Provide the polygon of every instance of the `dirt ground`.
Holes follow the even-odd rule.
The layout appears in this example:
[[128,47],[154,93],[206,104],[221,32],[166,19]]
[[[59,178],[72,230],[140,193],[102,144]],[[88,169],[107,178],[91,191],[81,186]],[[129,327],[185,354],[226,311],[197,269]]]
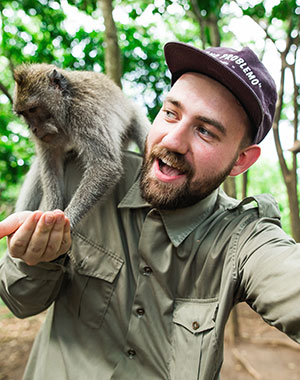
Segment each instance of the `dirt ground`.
[[[220,380],[300,380],[300,346],[275,329],[269,326],[246,305],[238,305],[238,310],[240,330],[240,341],[233,344],[229,327],[226,332],[225,349],[225,359]],[[0,305],[0,380],[21,380],[25,365],[35,336],[43,320],[44,315],[33,317],[23,320],[17,319],[10,314],[6,307]]]

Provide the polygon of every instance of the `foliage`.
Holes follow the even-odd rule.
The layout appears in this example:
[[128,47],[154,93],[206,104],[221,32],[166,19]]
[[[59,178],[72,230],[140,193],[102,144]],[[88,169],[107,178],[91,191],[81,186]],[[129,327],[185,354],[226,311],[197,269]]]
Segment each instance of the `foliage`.
[[[104,52],[99,49],[95,49],[96,44],[92,44],[93,33],[89,34],[80,28],[72,35],[65,30],[63,24],[66,19],[65,13],[57,2],[42,0],[27,0],[22,2],[10,1],[2,1],[0,5],[1,17],[1,33],[0,56],[3,68],[0,74],[0,83],[5,90],[4,95],[0,97],[0,130],[1,134],[0,147],[0,168],[1,172],[0,189],[1,200],[0,213],[1,218],[12,210],[20,180],[28,170],[34,150],[32,144],[28,138],[28,132],[21,121],[12,113],[11,99],[13,88],[12,70],[16,65],[27,62],[39,62],[54,63],[61,66],[77,69],[83,66],[79,57],[72,53],[72,48],[81,42],[83,50],[87,57],[85,67],[92,70],[96,57],[100,62]],[[96,42],[101,46],[99,36]],[[91,54],[91,50],[95,50],[96,54]]]
[[[21,2],[4,0],[0,5],[1,26],[0,55],[2,70],[0,74],[0,84],[3,94],[0,98],[0,168],[1,172],[0,189],[1,198],[0,211],[0,218],[11,212],[20,181],[29,167],[34,150],[24,123],[13,114],[12,107],[13,80],[12,75],[12,69],[23,62],[42,62],[51,63],[70,69],[79,69],[103,71],[104,52],[103,35],[103,24],[96,7],[96,2],[76,1],[71,2],[84,12],[80,14],[82,18],[89,21],[75,26],[70,24],[67,15],[70,10],[65,2],[60,2],[49,0],[28,0]],[[159,97],[166,85],[165,67],[162,74],[163,56],[158,60],[161,43],[147,35],[146,28],[140,27],[139,31],[131,24],[126,25],[118,24],[121,35],[120,45],[123,51],[124,78],[136,85],[138,81],[140,92],[152,100],[148,103],[149,117],[153,118],[158,109]],[[159,95],[153,96],[154,90]]]

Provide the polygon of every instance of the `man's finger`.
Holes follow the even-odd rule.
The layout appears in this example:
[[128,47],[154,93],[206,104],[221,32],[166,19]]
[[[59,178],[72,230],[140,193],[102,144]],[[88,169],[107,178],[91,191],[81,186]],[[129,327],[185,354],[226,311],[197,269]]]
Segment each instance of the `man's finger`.
[[42,261],[51,261],[57,258],[59,254],[60,248],[62,244],[64,234],[65,216],[63,212],[59,210],[55,210],[54,212],[55,216],[55,223],[51,231],[44,253],[42,257]]
[[58,253],[61,255],[64,254],[70,249],[71,245],[71,232],[70,223],[69,219],[65,218],[64,230],[63,237],[60,249]]
[[24,222],[27,218],[33,212],[29,211],[25,211],[21,212],[12,214],[2,221],[0,223],[0,239],[1,239],[6,236],[10,235],[16,231]]
[[34,265],[42,260],[41,259],[44,254],[48,244],[49,238],[52,232],[56,219],[54,212],[50,211],[44,213],[40,218],[32,234],[26,250],[24,255],[22,258],[26,263],[30,265]]
[[[13,233],[13,235],[9,236],[9,244],[8,244],[11,256],[14,257],[22,257],[26,251],[28,245],[32,235],[41,216],[43,212],[40,211],[30,212],[24,220],[23,216],[23,212],[19,219],[19,226]],[[14,223],[17,225],[17,222]]]

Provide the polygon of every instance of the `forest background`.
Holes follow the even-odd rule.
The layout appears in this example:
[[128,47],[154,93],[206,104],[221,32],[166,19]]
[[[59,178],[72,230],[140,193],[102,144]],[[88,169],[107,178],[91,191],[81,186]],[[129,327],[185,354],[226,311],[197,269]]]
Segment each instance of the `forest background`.
[[[278,90],[278,100],[273,130],[262,145],[263,157],[243,176],[226,182],[225,189],[229,194],[241,198],[248,194],[271,193],[279,203],[284,230],[300,242],[299,197],[297,183],[297,154],[299,115],[299,79],[300,73],[299,54],[300,0],[235,1],[221,0],[181,0],[177,1],[163,0],[150,1],[128,0],[124,1],[98,0],[28,0],[18,1],[2,0],[0,4],[0,161],[0,220],[11,213],[21,184],[34,156],[34,150],[27,127],[12,111],[12,98],[14,83],[12,71],[18,65],[25,62],[40,62],[53,63],[61,67],[74,70],[92,70],[105,73],[123,88],[124,92],[143,107],[151,122],[159,109],[164,95],[170,87],[170,76],[164,61],[163,46],[167,41],[175,40],[191,43],[200,48],[212,46],[229,46],[237,49],[249,45],[263,61],[274,76]],[[0,243],[0,257],[5,249],[5,238]],[[288,150],[294,146],[294,151]]]

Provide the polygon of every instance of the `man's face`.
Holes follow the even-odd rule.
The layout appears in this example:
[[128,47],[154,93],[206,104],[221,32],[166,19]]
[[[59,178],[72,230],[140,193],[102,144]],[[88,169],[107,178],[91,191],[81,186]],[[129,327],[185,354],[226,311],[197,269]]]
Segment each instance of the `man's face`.
[[155,119],[147,139],[141,179],[141,189],[143,197],[155,207],[169,209],[184,207],[191,205],[204,198],[217,188],[232,171],[242,151],[240,146],[247,127],[247,117],[243,109],[232,94],[223,86],[209,77],[195,73],[186,73],[179,78],[172,88],[165,100],[162,108]]

